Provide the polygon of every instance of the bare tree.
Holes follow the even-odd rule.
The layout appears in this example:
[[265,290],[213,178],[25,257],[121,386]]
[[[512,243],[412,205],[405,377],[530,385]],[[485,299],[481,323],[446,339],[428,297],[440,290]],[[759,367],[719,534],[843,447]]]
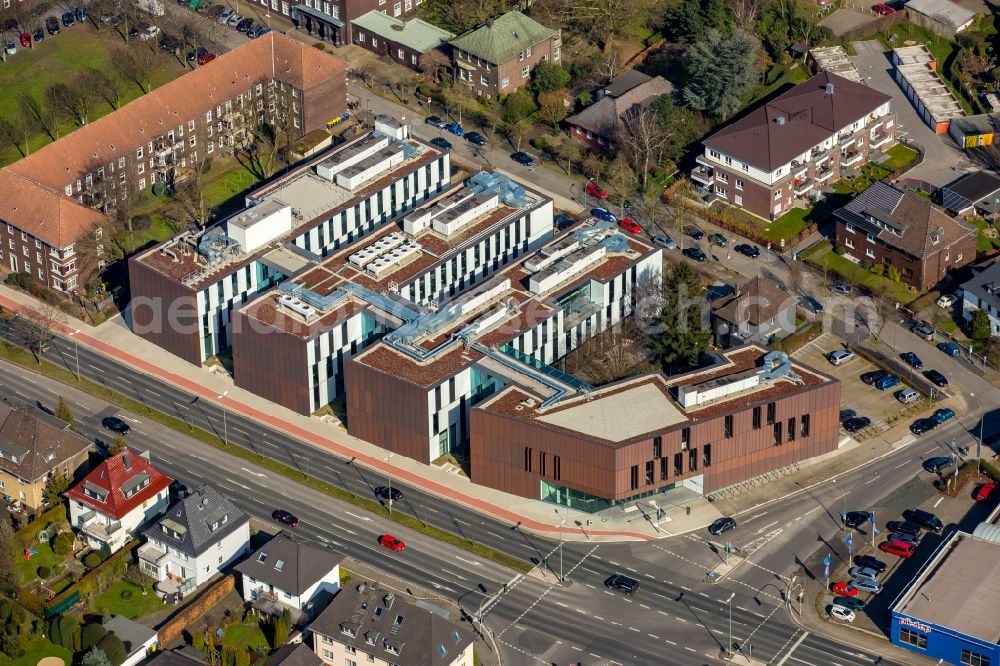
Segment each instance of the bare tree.
[[25,92],[18,95],[17,102],[20,111],[25,121],[45,134],[52,140],[55,141],[57,137],[56,132],[57,123],[52,110],[29,93]]
[[663,131],[657,118],[645,107],[635,105],[620,118],[614,133],[614,141],[622,157],[635,166],[636,176],[641,190],[645,190],[649,173],[652,167],[659,166],[663,158],[663,154],[669,142],[670,135]]
[[139,86],[143,94],[148,93],[151,87],[151,76],[154,69],[155,59],[154,53],[146,49],[122,47],[115,50],[112,59],[112,65],[116,72],[124,79],[132,82]]
[[802,286],[803,282],[803,267],[801,262],[797,260],[786,261],[786,265],[788,272],[788,284],[793,294],[798,293]]
[[505,2],[495,0],[452,0],[444,5],[444,19],[455,28],[457,32],[461,33],[486,21],[507,9]]
[[81,81],[81,76],[87,77],[85,72],[80,72],[69,84],[59,83],[51,84],[46,90],[46,100],[48,104],[74,120],[81,126],[86,124],[90,115],[97,103],[99,98],[96,91],[85,81]]
[[75,80],[79,86],[86,86],[98,97],[104,100],[113,109],[118,109],[121,105],[122,98],[125,92],[125,83],[117,70],[113,68],[105,72],[97,69],[89,68],[79,73]]
[[431,49],[420,56],[419,65],[421,72],[429,78],[433,83],[439,83],[443,79],[443,75],[450,72],[451,63],[447,56],[441,51],[437,49]]
[[208,162],[206,160],[194,165],[176,187],[171,198],[175,211],[175,218],[187,220],[194,220],[199,229],[205,227],[213,211],[206,201],[204,175]]
[[573,164],[579,160],[582,154],[583,150],[582,146],[576,140],[571,137],[567,137],[557,148],[557,154],[560,159],[566,160],[566,173],[571,176],[573,175]]
[[28,155],[28,142],[29,126],[22,115],[16,115],[9,118],[0,118],[0,140],[16,148],[22,158]]
[[64,322],[65,316],[58,308],[50,304],[42,304],[38,309],[32,308],[25,309],[18,321],[20,325],[20,333],[22,344],[34,354],[40,364],[43,356],[48,349],[50,344],[55,337],[57,327]]
[[625,59],[620,48],[610,45],[606,45],[603,50],[600,59],[595,63],[594,74],[597,82],[603,82],[614,78],[621,70],[624,65]]
[[873,305],[873,309],[868,318],[868,327],[873,338],[877,340],[881,338],[881,333],[888,322],[895,316],[898,305],[895,301],[892,294],[886,285],[880,285],[872,290],[871,297]]
[[520,151],[520,147],[526,131],[526,127],[521,122],[506,124],[505,132],[509,141],[516,151]]
[[729,5],[735,20],[737,26],[752,33],[755,27],[763,5],[762,0],[730,0]]
[[549,124],[556,129],[559,127],[559,123],[568,115],[568,110],[565,103],[565,94],[561,91],[545,91],[538,94],[538,102],[539,106],[538,115],[540,119]]

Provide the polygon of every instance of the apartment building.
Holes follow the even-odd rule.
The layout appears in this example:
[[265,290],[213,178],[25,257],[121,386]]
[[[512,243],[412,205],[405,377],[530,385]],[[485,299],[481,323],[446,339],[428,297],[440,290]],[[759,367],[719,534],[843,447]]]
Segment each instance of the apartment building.
[[552,200],[538,193],[529,191],[500,174],[482,172],[406,214],[399,223],[387,224],[374,233],[347,246],[243,307],[235,316],[233,347],[235,384],[303,414],[311,414],[345,393],[344,368],[349,359],[409,319],[450,306],[450,299],[480,283],[552,236]]
[[867,86],[824,71],[716,132],[703,141],[705,153],[697,158],[699,166],[690,173],[708,201],[719,200],[771,220],[795,207],[809,204],[826,187],[841,178],[848,168],[857,169],[871,159],[875,150],[885,150],[895,142],[896,122],[890,107],[890,97]]
[[944,210],[911,192],[898,189],[881,181],[877,181],[842,208],[834,211],[836,226],[836,245],[845,250],[845,256],[856,261],[895,267],[899,271],[901,281],[921,291],[929,289],[942,280],[949,272],[972,263],[976,257],[976,229],[962,221],[951,217]]
[[783,352],[770,352],[762,346],[748,346],[726,351],[714,365],[670,378],[657,374],[628,379],[548,406],[541,395],[521,385],[509,386],[472,409],[471,474],[473,481],[525,498],[540,499],[591,513],[626,502],[666,494],[677,487],[704,494],[837,449],[839,438],[840,382],[822,373],[789,360]]
[[411,69],[420,71],[420,59],[427,52],[433,50],[445,50],[448,41],[455,35],[417,17],[406,21],[377,10],[373,10],[353,20],[353,43],[377,55],[388,58]]
[[[0,209],[0,240],[4,254],[0,260],[14,272],[28,272],[57,290],[72,291],[80,286],[80,271],[103,268],[104,218],[90,207],[106,210],[131,190],[142,190],[156,183],[171,184],[212,157],[227,155],[249,143],[255,126],[264,121],[280,123],[293,135],[321,128],[346,109],[346,64],[337,58],[276,32],[251,41],[48,145],[0,171],[0,191],[9,195]],[[78,243],[90,233],[89,243],[96,266],[82,266]]]
[[[355,23],[356,19],[368,13],[378,12],[397,19],[422,4],[423,0],[304,0],[289,7],[286,2],[281,1],[281,10],[284,15],[289,16],[297,29],[320,41],[332,44],[338,47],[353,43],[358,43],[357,35],[359,28]],[[271,9],[275,11],[278,0],[270,0]],[[255,0],[267,8],[269,0]]]
[[233,344],[233,312],[250,299],[355,240],[371,234],[450,186],[449,155],[409,136],[408,126],[387,117],[378,117],[375,131],[318,155],[286,175],[247,195],[248,208],[204,232],[180,236],[129,259],[132,331],[197,366]]
[[514,10],[487,21],[483,24],[461,34],[450,41],[455,80],[468,87],[478,96],[482,95],[491,98],[509,94],[530,82],[531,72],[538,63],[544,60],[560,62],[561,31],[548,28],[519,12]]

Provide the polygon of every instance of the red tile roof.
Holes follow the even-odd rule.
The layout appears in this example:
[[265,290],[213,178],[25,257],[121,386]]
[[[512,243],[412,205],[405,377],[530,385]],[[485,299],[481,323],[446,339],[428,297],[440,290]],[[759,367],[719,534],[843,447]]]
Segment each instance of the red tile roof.
[[[142,456],[130,451],[125,451],[107,459],[65,493],[68,498],[79,502],[103,514],[119,520],[151,497],[168,488],[173,479],[163,474]],[[144,488],[128,497],[124,495],[135,478],[147,474],[150,482]],[[104,502],[84,493],[84,485],[95,486],[108,492]]]
[[6,168],[0,170],[0,221],[10,224],[55,248],[63,248],[73,243],[85,233],[100,225],[104,218],[100,213],[63,196],[61,191],[52,190]]

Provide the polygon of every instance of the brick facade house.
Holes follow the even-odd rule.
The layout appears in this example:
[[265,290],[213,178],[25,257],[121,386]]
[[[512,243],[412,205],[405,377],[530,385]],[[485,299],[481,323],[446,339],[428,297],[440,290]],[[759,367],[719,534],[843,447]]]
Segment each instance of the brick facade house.
[[483,95],[489,98],[510,94],[530,81],[531,72],[537,64],[543,60],[560,61],[561,31],[548,28],[515,10],[508,12],[462,34],[450,41],[454,78],[474,91],[476,95]]
[[419,71],[420,59],[424,53],[435,49],[443,50],[448,41],[455,35],[425,21],[416,18],[405,21],[390,16],[374,9],[353,21],[353,43],[375,54],[392,60],[397,63]]
[[596,91],[597,100],[581,111],[567,118],[565,122],[571,137],[592,150],[610,150],[613,146],[613,136],[620,118],[628,111],[636,105],[644,107],[663,95],[672,93],[674,89],[671,83],[659,76],[651,77],[634,70],[628,70],[614,79],[606,86]]

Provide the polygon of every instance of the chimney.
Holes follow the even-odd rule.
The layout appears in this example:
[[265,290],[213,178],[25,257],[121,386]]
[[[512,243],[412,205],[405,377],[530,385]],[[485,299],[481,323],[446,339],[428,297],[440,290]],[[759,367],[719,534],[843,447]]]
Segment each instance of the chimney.
[[786,122],[786,118],[783,116],[778,116],[775,120],[776,124],[780,125],[784,125]]
[[123,461],[123,465],[126,470],[130,470],[132,466],[131,456],[129,453],[124,453],[122,459]]
[[825,86],[825,92],[830,95],[834,95],[834,85],[832,82],[828,82]]

